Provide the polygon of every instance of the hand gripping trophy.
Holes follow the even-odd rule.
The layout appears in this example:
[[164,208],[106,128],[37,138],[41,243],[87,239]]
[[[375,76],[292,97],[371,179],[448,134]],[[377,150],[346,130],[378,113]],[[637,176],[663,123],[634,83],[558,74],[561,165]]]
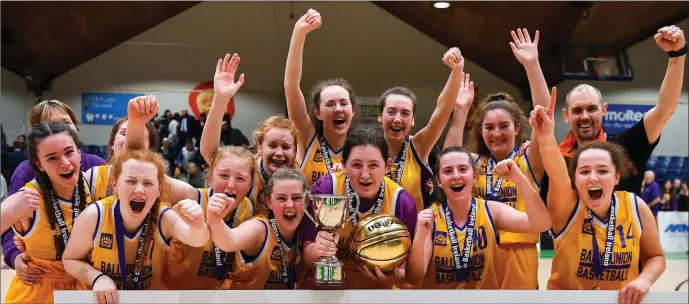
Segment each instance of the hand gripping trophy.
[[[350,196],[325,194],[312,194],[308,192],[304,195],[309,197],[311,202],[314,215],[312,216],[307,209],[308,202],[302,205],[305,213],[313,222],[323,230],[333,235],[337,229],[342,227],[350,220],[352,216],[356,216],[356,211],[354,215],[350,214],[350,203],[355,198],[357,202],[354,210],[358,210],[360,203],[360,199],[356,193],[351,194]],[[334,256],[327,258],[322,257],[314,262],[315,285],[329,288],[342,286],[344,282],[343,269],[343,264]]]

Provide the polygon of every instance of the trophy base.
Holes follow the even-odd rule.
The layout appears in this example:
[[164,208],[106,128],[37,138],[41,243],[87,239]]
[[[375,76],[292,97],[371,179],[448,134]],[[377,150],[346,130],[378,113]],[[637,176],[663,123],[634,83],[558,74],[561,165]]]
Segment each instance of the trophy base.
[[344,289],[344,281],[343,264],[338,260],[334,258],[322,259],[315,262],[314,267],[314,276],[316,289]]

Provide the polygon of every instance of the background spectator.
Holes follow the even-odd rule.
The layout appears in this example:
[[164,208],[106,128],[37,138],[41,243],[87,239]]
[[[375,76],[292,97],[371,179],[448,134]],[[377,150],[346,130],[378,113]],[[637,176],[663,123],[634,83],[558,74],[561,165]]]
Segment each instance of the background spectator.
[[660,209],[659,205],[661,193],[660,187],[655,180],[655,173],[651,170],[647,170],[644,175],[644,179],[642,185],[642,189],[640,197],[647,203],[653,214],[653,215],[657,223],[657,213]]

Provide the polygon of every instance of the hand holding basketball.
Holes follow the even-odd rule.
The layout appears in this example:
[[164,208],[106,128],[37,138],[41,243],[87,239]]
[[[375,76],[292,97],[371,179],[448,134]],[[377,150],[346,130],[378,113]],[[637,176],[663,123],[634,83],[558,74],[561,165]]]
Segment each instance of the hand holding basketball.
[[400,269],[400,266],[393,269],[392,273],[388,274],[383,273],[379,267],[375,266],[374,270],[372,272],[367,266],[359,265],[358,267],[360,272],[370,279],[380,284],[385,285],[399,285],[403,283],[406,277],[404,269]]
[[186,199],[179,202],[173,207],[173,211],[188,225],[195,228],[203,227],[205,225],[205,221],[202,208],[198,202],[188,199]]
[[244,76],[243,72],[235,83],[235,76],[240,62],[240,58],[237,53],[234,53],[231,58],[228,52],[223,59],[219,59],[216,66],[214,81],[214,92],[215,96],[214,101],[218,101],[228,103],[230,100],[242,86],[244,82]]
[[464,66],[464,58],[463,58],[459,49],[455,47],[454,47],[450,49],[443,55],[442,61],[449,67],[453,70],[461,72],[463,70]]
[[527,29],[518,28],[516,34],[515,31],[511,31],[511,35],[514,41],[509,43],[514,54],[518,61],[523,65],[527,65],[535,63],[538,61],[538,51],[539,31],[537,30],[534,38],[533,42],[532,42]]
[[667,52],[679,50],[683,48],[685,43],[685,38],[682,29],[674,25],[670,25],[672,26],[667,26],[660,29],[657,32],[654,36],[656,43],[660,48]]
[[158,111],[158,104],[156,98],[152,94],[147,96],[139,96],[134,98],[129,101],[128,106],[128,111],[127,116],[129,120],[136,121],[142,121],[146,122],[153,118]]
[[619,291],[618,296],[618,303],[631,303],[635,304],[640,303],[645,295],[649,292],[651,284],[649,280],[642,277],[639,277],[634,280],[628,283]]
[[337,243],[340,237],[336,232],[334,236],[325,231],[319,231],[314,241],[317,246],[318,257],[331,257],[335,255],[337,251]]
[[319,12],[313,9],[309,9],[306,14],[305,14],[296,22],[295,29],[306,34],[318,28],[322,25],[322,18]]

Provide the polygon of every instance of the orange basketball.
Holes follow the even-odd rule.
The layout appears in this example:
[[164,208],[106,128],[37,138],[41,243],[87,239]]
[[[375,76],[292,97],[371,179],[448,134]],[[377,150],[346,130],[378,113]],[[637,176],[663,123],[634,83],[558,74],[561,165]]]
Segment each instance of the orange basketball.
[[405,224],[393,215],[385,214],[374,214],[361,219],[354,228],[350,249],[356,260],[373,270],[376,265],[384,272],[392,272],[394,268],[398,267],[405,262],[408,256],[411,244],[411,236]]

